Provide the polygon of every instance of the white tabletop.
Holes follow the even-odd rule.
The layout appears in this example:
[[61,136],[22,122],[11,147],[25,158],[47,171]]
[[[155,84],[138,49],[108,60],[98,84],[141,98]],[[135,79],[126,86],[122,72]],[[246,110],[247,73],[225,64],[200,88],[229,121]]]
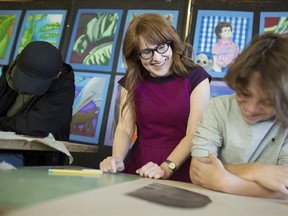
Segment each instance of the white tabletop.
[[[131,181],[92,190],[52,200],[12,211],[4,216],[24,216],[39,215],[43,216],[50,215],[56,215],[83,216],[88,215],[115,216],[142,215],[148,216],[153,215],[162,216],[180,216],[184,215],[195,216],[242,216],[288,216],[288,201],[269,199],[248,197],[226,194],[205,189],[191,184],[164,180],[140,179]],[[186,208],[170,207],[128,196],[127,193],[131,192],[155,182],[184,189],[189,190],[209,196],[212,201],[204,207],[200,208]]]

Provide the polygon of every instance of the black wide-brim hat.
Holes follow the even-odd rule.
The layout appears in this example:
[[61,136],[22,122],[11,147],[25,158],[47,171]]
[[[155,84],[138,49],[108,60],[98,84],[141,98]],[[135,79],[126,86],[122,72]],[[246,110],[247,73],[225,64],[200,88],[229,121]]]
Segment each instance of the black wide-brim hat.
[[46,93],[49,88],[53,78],[57,76],[61,69],[62,61],[62,56],[59,50],[48,42],[40,41],[33,41],[28,44],[17,57],[15,65],[12,70],[13,70],[13,74],[12,81],[13,87],[18,91],[27,92],[25,93],[36,95],[42,95]]

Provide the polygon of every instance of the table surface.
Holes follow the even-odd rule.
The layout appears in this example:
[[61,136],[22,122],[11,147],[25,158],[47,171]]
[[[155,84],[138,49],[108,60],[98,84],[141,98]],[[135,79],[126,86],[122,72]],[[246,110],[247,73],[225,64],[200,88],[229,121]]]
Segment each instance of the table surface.
[[[0,216],[1,214],[1,210],[4,211],[15,208],[27,206],[52,199],[77,193],[89,190],[132,180],[139,178],[138,176],[121,174],[113,175],[104,174],[100,176],[73,176],[53,175],[48,173],[49,167],[24,167],[20,169],[8,171],[0,171]],[[80,169],[80,167],[68,166],[71,168]],[[57,168],[63,168],[62,166]]]
[[[205,189],[192,184],[165,180],[156,180],[137,177],[139,176],[119,173],[115,174],[105,174],[94,177],[88,176],[60,176],[48,174],[48,167],[39,167],[31,168],[27,167],[18,170],[10,171],[0,171],[0,215],[14,216],[35,215],[97,215],[100,211],[101,215],[146,215],[171,215],[215,216],[219,215],[223,216],[227,215],[240,216],[251,215],[255,216],[260,215],[286,216],[288,211],[288,200],[276,200],[239,196],[221,193]],[[135,198],[127,195],[128,192],[134,191],[152,183],[159,183],[184,189],[207,195],[213,201],[206,206],[201,208],[189,209],[178,208],[165,206]]]

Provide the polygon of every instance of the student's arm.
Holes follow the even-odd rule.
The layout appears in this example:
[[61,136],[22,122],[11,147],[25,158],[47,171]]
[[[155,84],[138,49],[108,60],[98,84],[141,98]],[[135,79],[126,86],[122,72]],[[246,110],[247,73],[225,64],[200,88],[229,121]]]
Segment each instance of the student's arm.
[[[237,175],[236,172],[232,173],[225,168],[219,159],[217,159],[214,155],[210,153],[208,158],[193,158],[191,162],[190,172],[190,176],[194,184],[197,184],[209,189],[233,194],[249,196],[271,198],[288,199],[287,193],[284,193],[277,190],[272,190],[262,185],[255,181],[246,179],[242,177]],[[238,173],[240,173],[241,168],[239,167]]]
[[244,163],[246,164],[225,165],[225,169],[231,173],[247,180],[256,182],[262,186],[274,191],[278,191],[284,194],[288,195],[288,166],[284,166],[268,164],[258,163]]
[[124,110],[124,115],[122,115],[122,109],[123,105],[126,100],[127,91],[123,88],[121,88],[121,93],[120,108],[118,123],[115,131],[112,152],[112,156],[108,157],[101,162],[100,165],[100,169],[105,172],[110,172],[115,173],[115,172],[124,170],[124,165],[123,161],[125,158],[129,150],[131,142],[135,127],[135,121],[132,114],[131,110],[127,106]]
[[[196,127],[201,117],[204,110],[207,106],[210,99],[210,89],[209,82],[208,78],[197,85],[197,86],[192,92],[190,96],[190,112],[187,125],[186,135],[180,142],[167,158],[175,163],[177,168],[181,166],[190,155],[192,143],[192,138]],[[159,167],[156,163],[150,162],[136,171],[141,176],[152,178],[161,178],[166,179],[170,177],[173,173],[168,167],[167,163],[163,162]]]

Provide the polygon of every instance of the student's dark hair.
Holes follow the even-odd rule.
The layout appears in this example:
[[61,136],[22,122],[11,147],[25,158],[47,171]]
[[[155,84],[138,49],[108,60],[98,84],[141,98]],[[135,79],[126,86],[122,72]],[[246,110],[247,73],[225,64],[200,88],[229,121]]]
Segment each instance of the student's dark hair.
[[197,66],[189,56],[192,51],[192,47],[191,45],[181,41],[181,40],[175,29],[162,15],[150,13],[140,15],[136,15],[131,22],[126,32],[123,43],[123,52],[127,66],[126,78],[125,83],[125,87],[128,91],[125,102],[122,108],[122,112],[129,103],[129,107],[135,115],[134,102],[134,91],[136,87],[136,82],[139,80],[143,80],[149,75],[149,71],[144,68],[140,60],[140,58],[137,54],[139,50],[140,38],[141,37],[148,43],[157,45],[162,43],[171,42],[170,45],[173,53],[172,58],[173,58],[172,69],[173,74],[180,77],[183,77],[187,75],[189,70]]
[[266,95],[268,95],[276,112],[276,117],[286,128],[288,125],[288,37],[283,35],[271,33],[267,33],[260,36],[258,35],[254,37],[248,47],[242,51],[233,64],[229,68],[224,78],[230,88],[241,94],[248,94],[248,85],[251,78],[254,73],[259,73],[261,80],[261,88]]

